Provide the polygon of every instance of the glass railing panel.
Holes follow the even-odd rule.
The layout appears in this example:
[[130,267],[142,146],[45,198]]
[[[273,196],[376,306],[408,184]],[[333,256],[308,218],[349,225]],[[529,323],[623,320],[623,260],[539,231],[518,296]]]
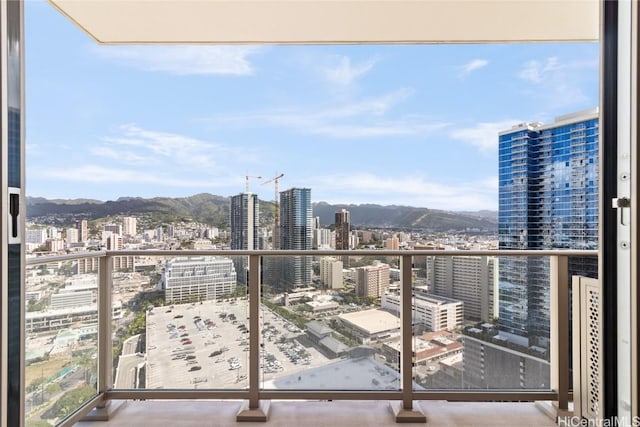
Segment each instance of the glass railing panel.
[[25,273],[25,294],[26,298],[25,331],[25,420],[27,426],[38,426],[55,425],[97,395],[97,349],[98,315],[97,297],[98,285],[98,266],[99,258],[95,257],[66,261],[49,262],[27,266]]
[[248,387],[248,305],[246,279],[246,257],[177,256],[168,258],[135,256],[130,267],[118,269],[114,264],[113,285],[113,304],[122,306],[122,316],[114,321],[113,337],[114,349],[114,389],[243,389]]
[[381,296],[385,290],[398,286],[398,257],[370,257],[352,256],[318,257],[264,257],[262,280],[262,342],[260,358],[261,374],[261,387],[265,389],[328,390],[398,390],[400,386],[399,361],[386,359],[382,351],[383,342],[398,338],[400,333],[400,319],[397,313],[381,308]]
[[416,321],[414,336],[415,377],[418,384],[427,389],[509,389],[550,390],[550,331],[551,295],[549,257],[507,257],[463,256],[453,257],[435,256],[427,257],[424,262],[426,286],[416,290],[414,300],[414,314]]
[[[551,318],[557,315],[552,309],[552,282],[550,257],[464,256],[418,256],[414,263],[418,279],[414,279],[413,313],[414,317],[413,346],[415,389],[485,389],[549,390],[551,386]],[[569,282],[572,274],[592,276],[597,270],[597,258],[571,257],[569,263]],[[564,307],[561,312],[570,319],[569,307]],[[571,357],[571,345],[569,341],[567,357]],[[570,302],[570,283],[567,283],[568,297]]]

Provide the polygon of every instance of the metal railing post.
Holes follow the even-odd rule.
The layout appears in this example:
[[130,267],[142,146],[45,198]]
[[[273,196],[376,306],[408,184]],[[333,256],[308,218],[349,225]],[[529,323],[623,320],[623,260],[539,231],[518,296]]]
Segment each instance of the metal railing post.
[[426,418],[422,412],[413,408],[413,315],[412,298],[413,294],[412,283],[412,255],[402,255],[400,260],[401,272],[401,311],[400,315],[401,321],[401,351],[400,368],[401,376],[402,398],[401,406],[392,402],[391,407],[398,423],[413,422],[426,422]]
[[550,256],[550,314],[550,335],[551,387],[558,392],[557,413],[568,411],[569,381],[569,348],[571,341],[569,334],[569,318],[568,283],[569,279],[568,256]]
[[113,258],[110,256],[102,256],[99,262],[98,321],[98,392],[103,393],[113,387],[113,382],[112,373],[113,369],[112,340],[112,302]]
[[[98,394],[103,395],[113,388],[113,374],[112,313],[113,256],[103,254],[99,259],[98,290],[98,350],[97,361],[98,365],[97,380]],[[84,420],[93,420],[104,421],[109,420],[125,402],[121,402],[117,405],[113,405],[109,398],[103,397],[98,402],[95,409],[85,416]]]
[[260,323],[260,255],[250,255],[249,258],[249,360],[249,401],[242,406],[237,416],[237,421],[266,421],[268,414],[268,403],[261,404],[259,383],[260,375],[260,338],[261,334]]

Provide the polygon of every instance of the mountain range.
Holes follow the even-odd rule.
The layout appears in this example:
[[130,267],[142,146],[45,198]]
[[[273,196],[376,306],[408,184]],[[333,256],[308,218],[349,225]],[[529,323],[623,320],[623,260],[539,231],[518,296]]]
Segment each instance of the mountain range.
[[[178,198],[159,197],[147,199],[139,197],[121,197],[114,201],[102,201],[90,199],[47,199],[39,197],[27,197],[27,219],[31,221],[61,225],[70,224],[73,220],[81,218],[92,220],[120,215],[131,216],[159,216],[166,222],[177,220],[192,220],[223,228],[228,226],[230,198],[206,193],[202,193],[193,196]],[[384,227],[404,229],[425,229],[435,231],[477,229],[497,231],[497,211],[481,211],[455,212],[416,207],[391,205],[387,206],[372,204],[331,204],[324,202],[313,203],[313,215],[320,217],[320,223],[325,226],[333,225],[335,212],[341,209],[346,209],[350,212],[352,227]],[[260,200],[261,222],[266,225],[273,223],[274,203]]]

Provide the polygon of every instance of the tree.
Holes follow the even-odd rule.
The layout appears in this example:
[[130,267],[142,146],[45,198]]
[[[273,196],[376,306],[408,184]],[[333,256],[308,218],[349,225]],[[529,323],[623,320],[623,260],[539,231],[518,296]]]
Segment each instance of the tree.
[[88,384],[91,378],[92,372],[95,372],[96,366],[96,361],[93,357],[93,354],[90,352],[84,352],[77,360],[78,365],[84,370],[83,378],[86,384]]
[[41,299],[40,301],[29,300],[26,310],[29,312],[42,311],[44,307],[44,303]]
[[37,420],[27,420],[25,424],[26,426],[27,427],[51,427],[51,425],[48,421],[40,419],[35,419]]
[[59,383],[55,382],[51,383],[46,386],[45,391],[50,396],[54,394],[59,393],[63,390]]
[[43,417],[48,418],[63,418],[79,408],[82,404],[86,402],[96,394],[96,388],[89,386],[82,386],[82,387],[71,390],[65,393],[61,398],[56,401],[51,409],[43,414]]

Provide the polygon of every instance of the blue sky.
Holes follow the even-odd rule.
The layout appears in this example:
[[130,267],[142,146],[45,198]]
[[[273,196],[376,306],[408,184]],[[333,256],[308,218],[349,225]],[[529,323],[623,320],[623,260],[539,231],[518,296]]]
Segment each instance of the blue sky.
[[523,121],[551,122],[555,116],[595,107],[598,103],[598,45],[594,43],[497,44],[489,45],[222,46],[99,46],[45,2],[25,1],[27,113],[27,195],[51,198],[91,198],[110,201],[122,196],[181,197],[204,192],[228,196],[244,191],[245,174],[265,177],[251,180],[250,189],[266,200],[274,199],[273,184],[260,184],[277,173],[285,173],[279,188],[311,187],[314,202],[399,204],[450,210],[497,209],[497,133]]

